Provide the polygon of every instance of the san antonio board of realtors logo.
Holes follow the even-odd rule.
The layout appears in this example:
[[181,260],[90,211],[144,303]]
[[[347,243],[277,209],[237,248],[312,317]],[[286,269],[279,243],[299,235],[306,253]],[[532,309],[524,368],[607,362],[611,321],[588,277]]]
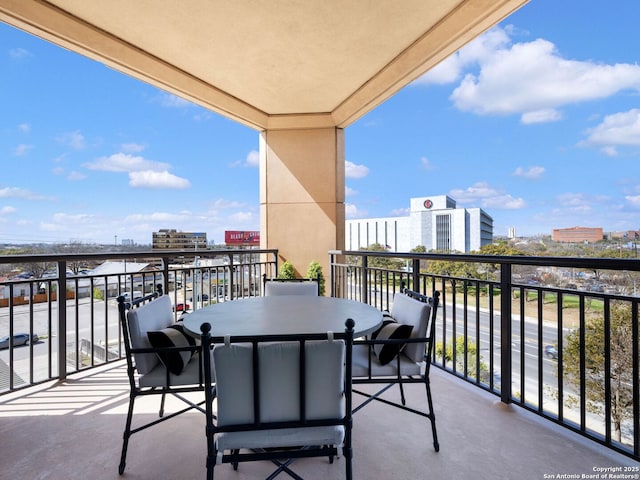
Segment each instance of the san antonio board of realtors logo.
[[428,209],[432,208],[433,204],[434,203],[430,200],[428,199],[426,200],[425,200],[423,204],[426,209]]

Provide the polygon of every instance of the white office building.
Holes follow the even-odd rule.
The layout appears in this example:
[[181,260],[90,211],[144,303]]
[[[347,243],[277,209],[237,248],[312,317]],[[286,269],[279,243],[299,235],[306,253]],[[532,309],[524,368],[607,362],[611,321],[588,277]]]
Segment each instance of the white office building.
[[407,252],[419,245],[425,246],[427,251],[436,251],[468,253],[493,242],[493,218],[479,208],[457,208],[455,200],[445,195],[440,196],[411,198],[409,216],[347,220],[345,229],[346,239],[345,246],[347,250],[357,250],[375,243],[381,244],[391,251]]

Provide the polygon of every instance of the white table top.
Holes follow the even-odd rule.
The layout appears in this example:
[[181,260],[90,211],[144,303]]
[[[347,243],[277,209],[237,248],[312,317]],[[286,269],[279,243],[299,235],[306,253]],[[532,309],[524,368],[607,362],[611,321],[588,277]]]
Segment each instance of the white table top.
[[195,311],[184,318],[184,327],[194,335],[199,335],[201,323],[208,322],[212,325],[211,333],[212,337],[229,335],[233,336],[289,334],[324,333],[328,331],[343,332],[345,328],[345,321],[351,317],[355,322],[354,333],[356,337],[367,335],[374,331],[382,323],[382,311],[366,304],[346,299],[318,296],[285,295],[277,296],[254,297],[218,303]]

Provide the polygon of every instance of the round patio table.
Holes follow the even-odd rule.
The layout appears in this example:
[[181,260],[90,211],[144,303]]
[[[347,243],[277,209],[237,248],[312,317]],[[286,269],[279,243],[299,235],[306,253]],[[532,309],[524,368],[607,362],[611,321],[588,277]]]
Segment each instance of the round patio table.
[[200,326],[207,321],[212,326],[211,337],[236,336],[280,335],[334,332],[344,332],[346,319],[351,318],[355,321],[354,337],[366,336],[379,327],[382,321],[382,312],[372,306],[356,301],[332,297],[292,295],[255,297],[217,303],[195,311],[184,318],[184,326],[192,335],[201,335]]

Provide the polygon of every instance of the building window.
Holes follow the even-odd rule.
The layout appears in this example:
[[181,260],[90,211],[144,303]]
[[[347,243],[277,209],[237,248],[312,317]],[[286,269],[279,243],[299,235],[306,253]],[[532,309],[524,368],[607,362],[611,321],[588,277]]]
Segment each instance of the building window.
[[450,215],[436,215],[436,249],[439,251],[450,251],[450,240],[451,236],[450,227]]

